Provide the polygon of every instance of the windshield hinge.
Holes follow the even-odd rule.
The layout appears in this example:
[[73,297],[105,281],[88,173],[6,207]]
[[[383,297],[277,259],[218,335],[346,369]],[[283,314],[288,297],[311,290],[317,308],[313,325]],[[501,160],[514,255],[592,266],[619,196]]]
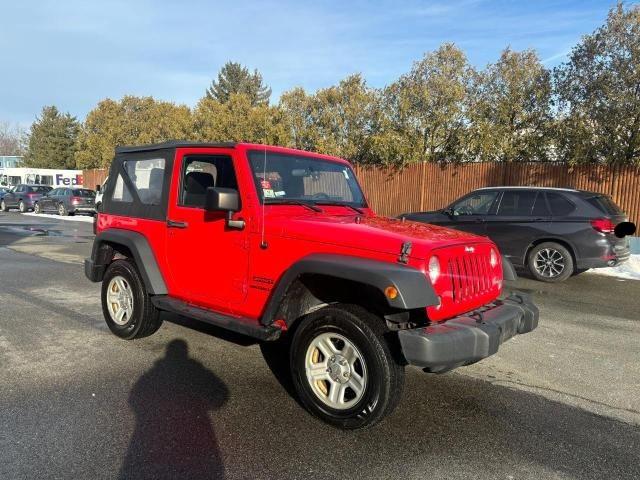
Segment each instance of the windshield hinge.
[[412,248],[412,243],[407,241],[402,243],[400,254],[398,258],[398,262],[403,264],[407,264]]

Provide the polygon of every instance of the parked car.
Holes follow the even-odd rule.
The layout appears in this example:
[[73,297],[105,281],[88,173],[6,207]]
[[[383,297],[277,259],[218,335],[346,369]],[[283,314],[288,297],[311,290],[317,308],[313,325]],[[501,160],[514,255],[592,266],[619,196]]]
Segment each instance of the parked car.
[[0,186],[0,201],[4,196],[5,194],[9,192],[11,188],[10,187]]
[[4,195],[0,201],[0,210],[5,212],[12,208],[18,208],[21,213],[23,213],[33,209],[34,205],[42,196],[50,191],[52,187],[44,185],[36,185],[18,184],[13,189],[6,193]]
[[55,212],[62,216],[73,215],[76,213],[87,213],[91,214],[95,213],[95,192],[88,189],[62,187],[54,189],[42,196],[39,200],[34,203],[34,212],[38,213]]
[[536,279],[547,282],[563,281],[573,274],[592,268],[614,266],[627,260],[630,255],[629,243],[625,236],[635,232],[635,226],[629,223],[627,217],[608,195],[573,189],[525,187],[492,187],[475,190],[438,211],[401,214],[404,219],[445,226],[489,237],[497,244],[501,251],[515,266],[526,267]]
[[376,216],[367,204],[351,165],[343,159],[285,148],[238,143],[208,144],[169,142],[165,144],[118,148],[95,222],[97,232],[91,256],[85,262],[85,274],[91,281],[102,282],[102,309],[108,327],[118,337],[130,340],[154,334],[163,322],[159,311],[172,311],[271,343],[283,356],[301,403],[323,420],[339,428],[353,429],[373,425],[391,412],[400,400],[406,363],[431,372],[441,372],[473,363],[496,353],[503,341],[537,328],[538,310],[527,295],[516,293],[499,301],[504,279],[515,279],[513,268],[489,239],[440,227],[417,224]]
[[108,181],[108,176],[101,185],[96,185],[95,206],[95,211],[99,211],[101,205],[104,192],[104,189]]

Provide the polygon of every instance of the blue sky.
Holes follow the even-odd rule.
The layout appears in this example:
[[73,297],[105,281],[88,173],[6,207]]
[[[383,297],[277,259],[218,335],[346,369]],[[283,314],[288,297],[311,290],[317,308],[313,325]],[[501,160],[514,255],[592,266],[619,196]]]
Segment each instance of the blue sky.
[[183,1],[153,0],[0,0],[0,120],[30,124],[44,105],[53,104],[81,119],[98,101],[106,97],[119,98],[126,94],[148,95],[193,106],[226,61],[234,60],[261,71],[267,84],[273,88],[272,102],[291,87],[301,86],[310,91],[331,85],[352,72],[361,72],[371,86],[382,87],[410,69],[412,62],[442,43],[452,41],[462,48],[478,68],[495,60],[507,45],[517,50],[534,47],[547,66],[557,65],[584,34],[590,33],[602,23],[615,0],[535,1],[447,0],[443,1],[266,1],[262,2],[187,0]]

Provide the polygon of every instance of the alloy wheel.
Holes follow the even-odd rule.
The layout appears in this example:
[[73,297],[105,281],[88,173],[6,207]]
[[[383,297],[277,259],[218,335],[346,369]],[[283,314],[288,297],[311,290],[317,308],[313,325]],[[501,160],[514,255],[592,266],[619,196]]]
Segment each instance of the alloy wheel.
[[344,336],[336,333],[322,333],[314,338],[307,350],[305,357],[305,367],[307,380],[314,394],[326,405],[337,410],[345,410],[357,404],[362,398],[365,392],[367,383],[367,371],[363,356],[354,344]]
[[534,268],[536,269],[537,273],[544,277],[551,278],[559,276],[565,270],[565,259],[561,252],[552,248],[544,248],[537,253],[534,259]]

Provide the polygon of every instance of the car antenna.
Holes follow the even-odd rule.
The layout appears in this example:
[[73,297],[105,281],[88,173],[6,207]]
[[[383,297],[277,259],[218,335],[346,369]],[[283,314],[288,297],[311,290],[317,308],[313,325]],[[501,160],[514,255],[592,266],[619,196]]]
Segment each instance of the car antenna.
[[268,244],[265,238],[265,210],[266,200],[264,194],[264,182],[266,182],[266,165],[267,161],[266,130],[267,125],[265,119],[265,127],[264,148],[263,171],[263,176],[261,184],[262,196],[262,207],[261,238],[260,249],[268,249]]

